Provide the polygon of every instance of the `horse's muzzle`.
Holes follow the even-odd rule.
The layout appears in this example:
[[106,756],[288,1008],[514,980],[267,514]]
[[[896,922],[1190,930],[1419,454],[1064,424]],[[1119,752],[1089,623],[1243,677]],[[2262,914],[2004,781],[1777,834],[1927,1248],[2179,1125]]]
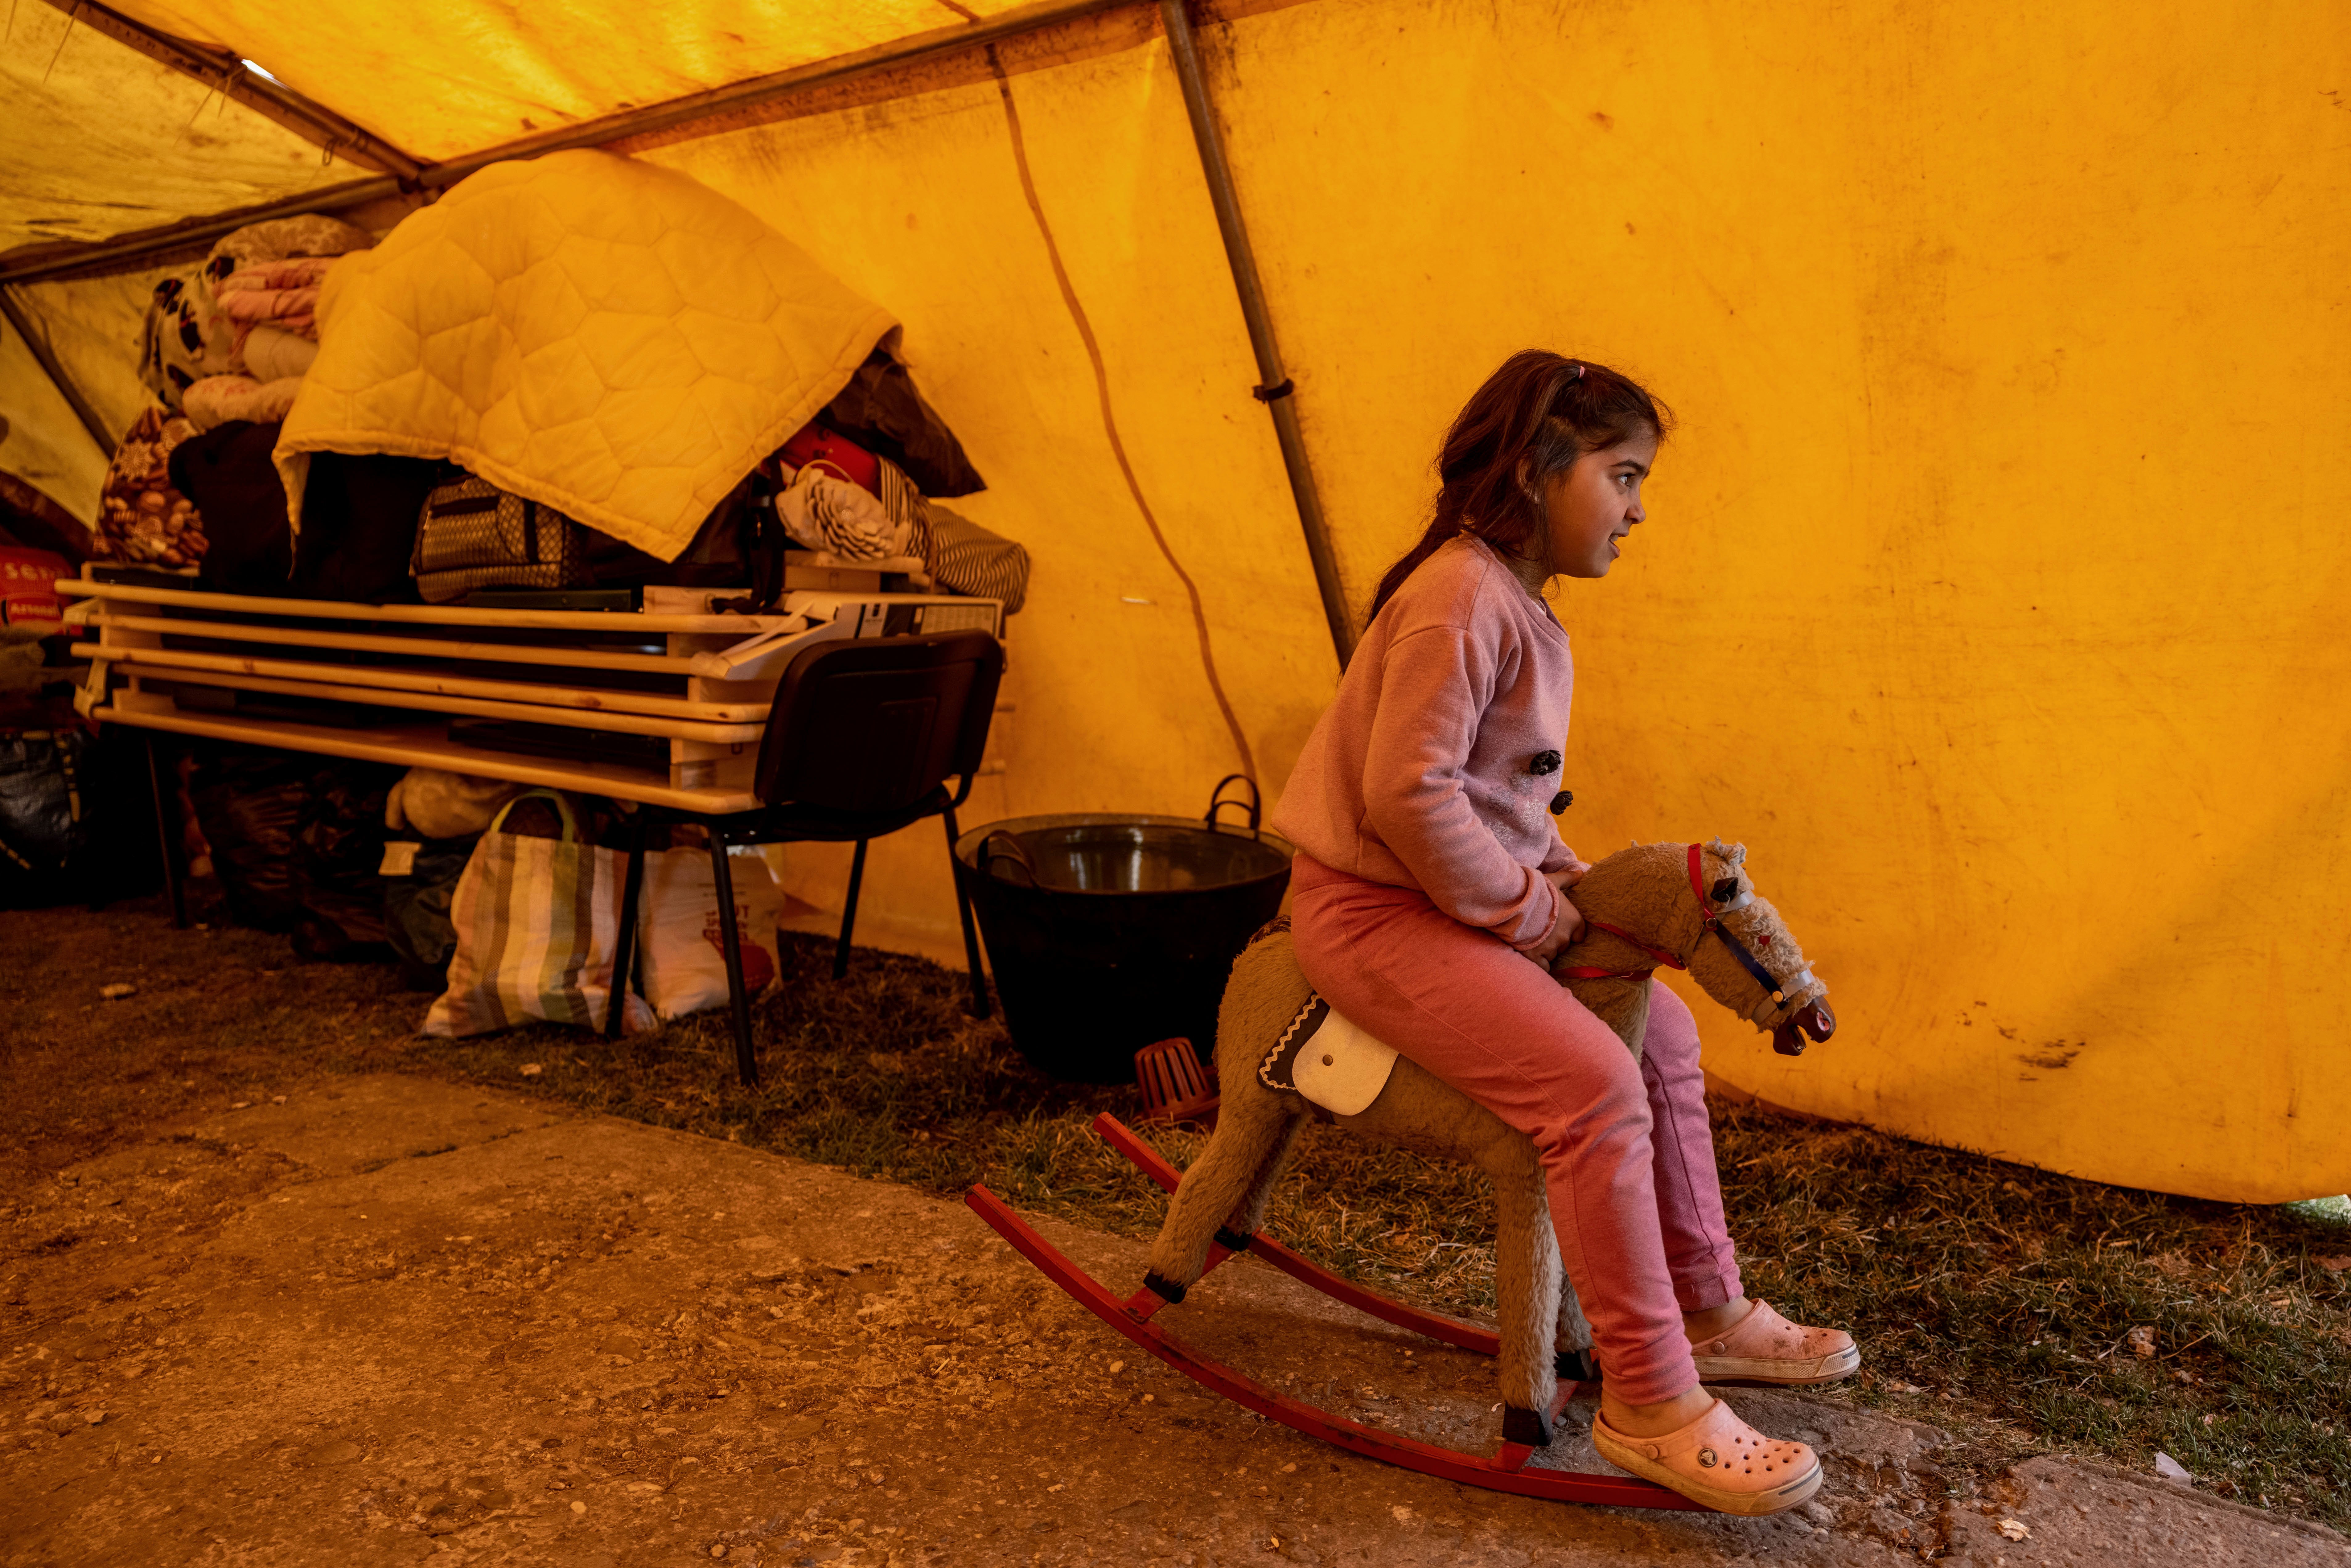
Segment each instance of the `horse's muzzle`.
[[1780,1054],[1792,1056],[1801,1055],[1807,1046],[1807,1035],[1812,1042],[1825,1041],[1834,1032],[1837,1023],[1824,996],[1798,1009],[1772,1030],[1774,1051]]

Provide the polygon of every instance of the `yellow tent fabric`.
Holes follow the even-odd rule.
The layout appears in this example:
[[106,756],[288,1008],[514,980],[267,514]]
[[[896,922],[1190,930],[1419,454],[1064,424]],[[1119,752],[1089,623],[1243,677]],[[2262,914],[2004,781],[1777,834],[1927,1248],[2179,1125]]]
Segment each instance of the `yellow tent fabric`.
[[669,560],[682,551],[717,503],[759,462],[836,396],[894,321],[744,209],[701,183],[640,162],[585,150],[491,165],[402,222],[378,246],[344,256],[327,274],[319,302],[320,348],[285,420],[275,454],[298,524],[308,453],[329,451],[454,459],[472,473]]
[[147,58],[43,4],[12,5],[0,53],[0,249],[41,241],[95,238],[301,193],[355,176],[348,163],[327,164],[319,148],[167,66]]
[[99,495],[108,464],[107,456],[12,326],[0,320],[0,471],[26,481],[87,526],[96,521]]
[[1002,0],[946,4],[940,0],[826,0],[821,4],[782,4],[776,0],[683,0],[676,4],[521,6],[487,0],[403,0],[399,4],[301,6],[280,0],[128,0],[119,10],[179,37],[230,46],[285,83],[419,158],[444,159],[632,108],[658,103],[1008,10]]
[[[1616,364],[1650,382],[1681,414],[1625,561],[1555,600],[1580,661],[1569,840],[1590,855],[1642,837],[1740,839],[1833,990],[1839,1036],[1793,1061],[1701,1003],[1710,1067],[1767,1100],[2115,1183],[2258,1202],[2351,1186],[2351,1095],[2331,986],[2351,955],[2330,885],[2344,838],[2351,655],[2337,634],[2351,465],[2333,427],[2346,393],[2351,148],[2334,91],[2351,52],[2351,13],[2304,0],[2251,16],[2208,0],[2143,17],[2078,4],[2023,18],[1976,2],[1937,11],[1672,0],[1637,15],[1512,3],[1467,13],[1440,0],[1310,0],[1236,7],[1201,40],[1351,601],[1359,605],[1424,515],[1436,440],[1460,401],[1507,351],[1537,342]],[[992,483],[957,508],[1027,543],[1037,559],[993,751],[966,821],[1052,809],[1198,811],[1215,778],[1246,765],[1276,794],[1336,674],[1168,58],[1146,9],[1070,39],[864,96],[636,152],[736,199],[904,322],[916,373]],[[935,829],[874,847],[860,930],[946,939],[953,917]],[[794,849],[791,890],[818,905],[836,898],[846,854]],[[642,21],[576,10],[561,26],[632,40]],[[1152,516],[1140,511],[1113,454],[1104,402]],[[416,98],[454,52],[417,47]],[[769,6],[776,43],[816,7]],[[368,123],[327,77],[304,89]],[[190,21],[278,18],[190,4]]]

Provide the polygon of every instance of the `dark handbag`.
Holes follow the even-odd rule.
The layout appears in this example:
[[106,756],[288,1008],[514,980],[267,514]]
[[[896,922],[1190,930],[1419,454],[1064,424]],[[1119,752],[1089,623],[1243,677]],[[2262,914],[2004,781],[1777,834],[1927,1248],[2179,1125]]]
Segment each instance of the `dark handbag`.
[[420,594],[427,602],[448,602],[484,588],[567,589],[591,582],[582,526],[562,513],[470,476],[431,491],[421,512],[411,569]]

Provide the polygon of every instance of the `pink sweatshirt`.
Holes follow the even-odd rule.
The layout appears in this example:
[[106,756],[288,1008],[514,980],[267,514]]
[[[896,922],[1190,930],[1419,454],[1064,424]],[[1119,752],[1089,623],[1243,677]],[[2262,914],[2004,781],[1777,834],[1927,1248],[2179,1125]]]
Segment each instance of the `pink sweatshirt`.
[[1565,866],[1573,857],[1555,830],[1551,803],[1563,785],[1558,758],[1568,727],[1573,671],[1568,638],[1543,602],[1528,592],[1491,548],[1466,536],[1450,540],[1416,570],[1374,620],[1290,776],[1271,827],[1316,861],[1364,880],[1420,890],[1445,914],[1523,949],[1541,941],[1556,918],[1558,894],[1540,873]]

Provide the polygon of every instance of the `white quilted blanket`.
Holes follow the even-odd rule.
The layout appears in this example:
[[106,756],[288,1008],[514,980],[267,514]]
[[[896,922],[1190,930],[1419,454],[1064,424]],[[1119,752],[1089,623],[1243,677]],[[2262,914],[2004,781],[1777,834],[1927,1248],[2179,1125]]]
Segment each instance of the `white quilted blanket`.
[[319,451],[448,457],[499,486],[545,503],[667,560],[684,548],[716,501],[831,400],[894,322],[740,205],[676,172],[581,150],[486,168],[402,222],[378,247],[341,260],[327,277],[319,303],[320,350],[287,418],[276,453],[298,525],[308,454]]

